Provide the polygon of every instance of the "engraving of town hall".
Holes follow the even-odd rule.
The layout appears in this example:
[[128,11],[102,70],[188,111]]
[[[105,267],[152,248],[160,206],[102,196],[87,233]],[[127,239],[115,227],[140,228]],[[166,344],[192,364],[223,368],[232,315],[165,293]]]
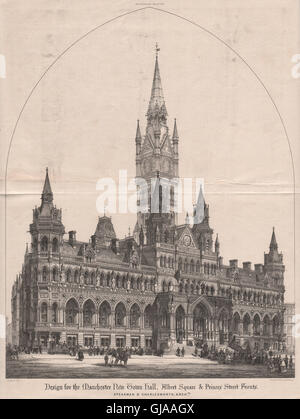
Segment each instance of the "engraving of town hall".
[[17,345],[41,345],[46,346],[65,343],[70,346],[137,347],[155,351],[162,350],[172,352],[184,345],[187,351],[199,343],[207,343],[208,347],[224,345],[248,345],[252,348],[279,349],[284,345],[283,325],[284,303],[284,274],[283,255],[279,252],[274,229],[270,234],[271,238],[268,252],[264,254],[264,263],[251,266],[251,262],[245,261],[240,267],[236,259],[230,260],[228,266],[223,263],[219,239],[210,226],[209,206],[204,200],[201,220],[197,219],[197,211],[194,212],[194,222],[178,225],[174,205],[175,198],[171,188],[169,210],[165,211],[161,204],[163,179],[173,179],[179,176],[178,169],[179,163],[178,144],[180,140],[176,120],[169,133],[166,107],[163,94],[157,52],[150,100],[146,116],[146,131],[143,137],[138,121],[135,140],[136,148],[136,177],[144,179],[149,184],[154,178],[158,187],[158,211],[138,212],[136,225],[132,234],[122,239],[117,238],[112,219],[106,215],[99,217],[94,233],[88,242],[79,241],[73,229],[66,235],[62,211],[54,206],[55,198],[47,170],[39,207],[33,208],[33,219],[30,225],[31,245],[27,247],[21,272],[17,276],[12,289],[12,323],[13,343]]

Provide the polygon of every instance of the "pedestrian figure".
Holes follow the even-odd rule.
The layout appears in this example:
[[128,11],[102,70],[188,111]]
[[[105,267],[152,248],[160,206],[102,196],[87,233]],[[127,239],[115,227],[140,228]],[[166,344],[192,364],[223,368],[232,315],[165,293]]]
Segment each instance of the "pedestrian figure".
[[128,368],[127,367],[128,357],[128,353],[126,350],[123,355],[124,367]]
[[108,366],[108,362],[109,358],[107,351],[104,356],[105,366],[107,367]]
[[293,359],[292,355],[290,355],[289,362],[289,369],[293,369]]
[[186,356],[185,355],[185,351],[184,347],[182,347],[181,352],[182,357]]
[[288,359],[287,353],[284,359],[286,371],[288,368],[288,362],[289,364]]
[[110,367],[113,367],[114,361],[114,355],[112,354],[111,353],[109,361],[110,365]]

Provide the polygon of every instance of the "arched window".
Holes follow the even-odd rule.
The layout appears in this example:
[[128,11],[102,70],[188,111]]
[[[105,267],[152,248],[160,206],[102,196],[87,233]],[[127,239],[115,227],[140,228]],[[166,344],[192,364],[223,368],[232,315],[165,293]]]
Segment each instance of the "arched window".
[[44,252],[48,251],[48,240],[46,236],[44,236],[41,241],[41,251]]
[[253,331],[254,335],[259,336],[260,334],[260,318],[257,313],[254,317],[253,322]]
[[240,318],[239,314],[236,312],[233,317],[233,331],[234,333],[239,334]]
[[84,282],[87,286],[89,283],[89,273],[87,270],[84,275]]
[[165,281],[163,281],[162,286],[162,291],[165,292],[167,291],[167,285]]
[[108,272],[106,276],[106,286],[109,287],[111,286],[111,282],[110,273]]
[[126,311],[125,307],[123,303],[119,303],[116,308],[115,311],[115,323],[116,327],[124,327],[125,325]]
[[66,316],[66,324],[78,324],[78,314],[79,310],[78,303],[73,299],[71,299],[67,302],[66,307],[66,312],[65,310]]
[[83,308],[83,325],[86,326],[92,326],[94,322],[95,307],[94,303],[90,300],[88,300],[84,303]]
[[58,279],[58,271],[57,267],[53,267],[52,272],[52,279],[53,281],[57,281]]
[[74,274],[74,281],[77,285],[79,282],[79,273],[77,269]]
[[151,328],[153,323],[152,313],[152,309],[150,303],[146,308],[144,314],[144,327],[147,328]]
[[72,282],[71,279],[71,271],[72,270],[68,269],[66,275],[66,281],[67,283],[71,283]]
[[194,273],[195,268],[194,263],[193,259],[192,261],[191,259],[190,268],[190,272],[193,273]]
[[48,303],[44,302],[41,305],[41,322],[45,322],[45,324],[48,320],[47,305],[47,304]]
[[197,261],[196,266],[196,272],[200,272],[200,263],[201,262]]
[[270,318],[266,315],[263,320],[263,335],[265,336],[269,336],[270,334]]
[[246,313],[243,319],[243,334],[245,335],[249,335],[250,329],[249,331],[250,322],[250,318],[248,314],[249,313]]
[[272,331],[273,335],[275,335],[279,333],[279,321],[277,316],[275,316],[272,321]]
[[58,319],[58,315],[57,317],[58,311],[58,306],[56,302],[54,304],[53,302],[52,309],[52,323],[57,323]]
[[44,266],[43,268],[42,275],[42,280],[43,282],[47,282],[47,267]]
[[52,240],[52,251],[53,253],[57,253],[58,251],[58,241],[56,237]]
[[105,277],[104,279],[104,273],[101,273],[100,276],[100,286],[104,286],[104,281]]
[[131,307],[130,312],[130,325],[132,328],[136,328],[139,327],[140,318],[141,314],[139,306],[136,304],[135,304]]
[[100,326],[105,328],[109,327],[109,321],[111,313],[111,308],[108,302],[104,301],[100,306],[99,311],[99,318]]
[[160,267],[163,267],[163,256],[160,256]]
[[96,279],[95,272],[92,272],[91,275],[91,283],[92,285],[96,285]]
[[182,260],[183,259],[179,258],[178,266],[178,270],[181,271],[182,271]]

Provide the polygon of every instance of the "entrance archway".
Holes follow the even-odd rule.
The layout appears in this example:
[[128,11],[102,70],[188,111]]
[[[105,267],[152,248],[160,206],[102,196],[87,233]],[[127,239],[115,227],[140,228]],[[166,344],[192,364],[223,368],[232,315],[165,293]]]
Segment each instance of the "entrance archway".
[[203,304],[199,303],[195,308],[193,312],[193,326],[194,338],[200,341],[201,342],[207,341],[208,324],[210,317],[207,309]]

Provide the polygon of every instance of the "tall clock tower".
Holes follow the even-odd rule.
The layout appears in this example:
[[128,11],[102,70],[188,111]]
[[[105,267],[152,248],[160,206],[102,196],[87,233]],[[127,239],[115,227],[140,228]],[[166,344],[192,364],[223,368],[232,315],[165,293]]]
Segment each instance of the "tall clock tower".
[[[169,129],[167,122],[167,111],[164,98],[160,74],[158,59],[159,48],[156,45],[156,52],[154,74],[150,99],[146,116],[146,126],[145,135],[142,136],[139,120],[137,123],[136,138],[135,137],[136,149],[136,177],[138,197],[138,205],[141,205],[141,196],[146,204],[146,209],[138,211],[137,221],[134,232],[136,241],[139,242],[140,230],[146,231],[147,227],[146,225],[151,213],[160,211],[153,204],[153,195],[159,184],[163,191],[163,198],[167,204],[167,211],[163,212],[171,214],[172,224],[176,222],[176,216],[174,211],[175,203],[176,180],[178,177],[178,139],[177,124],[175,119],[172,136],[170,136]],[[139,179],[145,180],[142,187],[140,183]]]

